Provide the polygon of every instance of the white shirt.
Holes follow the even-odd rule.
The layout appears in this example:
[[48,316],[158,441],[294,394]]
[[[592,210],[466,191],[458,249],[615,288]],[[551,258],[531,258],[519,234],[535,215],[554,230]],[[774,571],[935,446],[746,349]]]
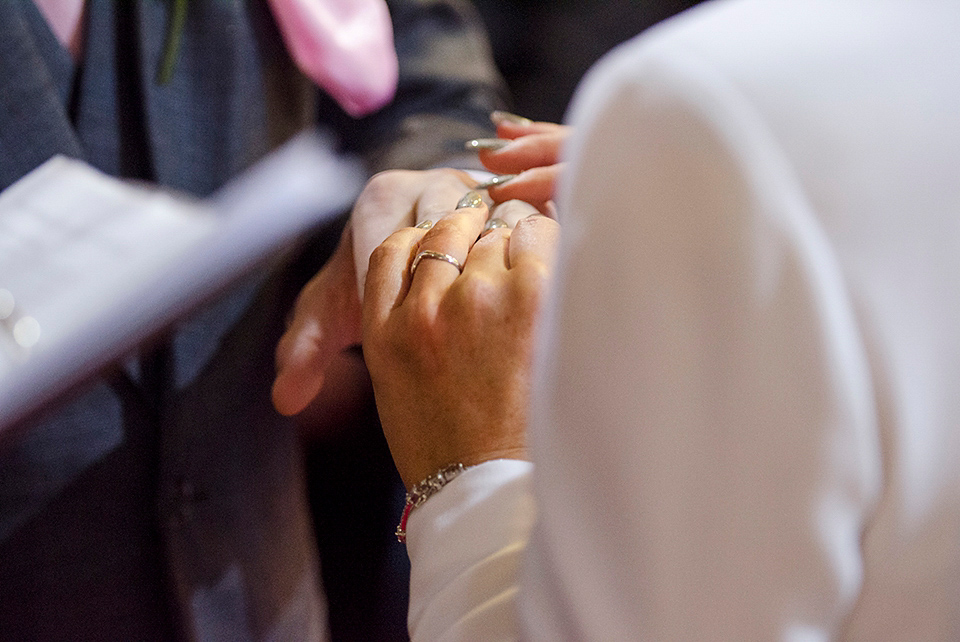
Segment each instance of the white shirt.
[[[708,3],[626,45],[602,64],[580,89],[570,116],[577,134],[566,152],[571,165],[557,199],[564,227],[562,263],[530,436],[535,470],[498,472],[499,461],[470,470],[411,515],[411,628],[414,639],[661,640],[960,640],[960,73],[960,3],[942,0],[736,0]],[[533,514],[537,517],[529,536],[502,528],[499,522]],[[521,561],[517,575],[495,566],[505,553]]]

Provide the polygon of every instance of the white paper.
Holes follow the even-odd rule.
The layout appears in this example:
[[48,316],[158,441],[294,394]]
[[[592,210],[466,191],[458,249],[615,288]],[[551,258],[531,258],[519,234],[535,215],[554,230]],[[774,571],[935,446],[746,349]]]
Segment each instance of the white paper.
[[275,252],[294,237],[351,205],[363,183],[359,164],[336,157],[319,138],[307,134],[288,144],[207,200],[199,201],[111,178],[81,162],[59,156],[52,159],[0,194],[0,432],[19,421],[214,295]]

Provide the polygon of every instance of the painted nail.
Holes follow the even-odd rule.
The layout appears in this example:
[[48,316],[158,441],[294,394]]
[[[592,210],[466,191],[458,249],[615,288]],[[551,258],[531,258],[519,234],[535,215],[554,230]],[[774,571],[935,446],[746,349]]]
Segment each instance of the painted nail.
[[506,175],[501,175],[495,176],[475,186],[476,189],[486,189],[490,187],[501,185],[513,179],[518,175],[514,174],[508,174]]
[[431,220],[428,219],[421,222],[414,227],[418,229],[428,230],[432,228],[435,223]]
[[513,141],[505,139],[493,138],[483,138],[470,140],[465,143],[465,149],[469,151],[478,151],[482,150],[489,151],[497,151],[507,146]]
[[490,218],[486,223],[484,227],[484,231],[487,231],[499,228],[504,228],[509,227],[507,223],[502,219],[498,218]]
[[527,118],[508,112],[500,110],[496,110],[491,113],[490,117],[492,122],[496,125],[503,123],[509,123],[519,125],[530,125],[533,121]]
[[457,204],[456,209],[467,208],[475,208],[480,207],[483,203],[482,195],[475,191],[470,191],[463,197],[460,200]]

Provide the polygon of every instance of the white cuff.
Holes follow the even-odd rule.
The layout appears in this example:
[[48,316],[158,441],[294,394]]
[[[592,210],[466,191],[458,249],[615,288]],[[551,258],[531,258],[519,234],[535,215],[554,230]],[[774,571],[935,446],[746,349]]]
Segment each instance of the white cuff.
[[467,632],[515,630],[513,606],[519,568],[519,557],[526,545],[535,515],[531,484],[533,463],[516,460],[495,460],[469,468],[421,506],[410,513],[407,526],[407,548],[411,563],[410,606],[408,620],[411,637],[415,640],[466,639]]

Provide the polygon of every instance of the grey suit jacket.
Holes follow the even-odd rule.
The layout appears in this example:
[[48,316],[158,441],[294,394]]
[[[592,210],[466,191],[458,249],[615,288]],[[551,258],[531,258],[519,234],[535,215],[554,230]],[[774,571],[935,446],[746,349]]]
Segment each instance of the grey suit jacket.
[[[304,500],[303,470],[295,432],[269,405],[273,347],[296,283],[279,264],[252,277],[33,423],[14,443],[0,444],[0,639],[155,639],[298,640],[323,638],[326,630],[314,541]],[[458,141],[485,133],[486,112],[501,105],[499,80],[469,7],[454,0],[411,0],[392,2],[402,80],[393,106],[355,122],[312,87],[290,62],[267,8],[262,0],[192,0],[176,71],[168,86],[154,82],[171,4],[152,0],[89,0],[85,57],[77,67],[52,35],[31,0],[0,1],[0,189],[56,153],[79,157],[114,175],[141,178],[204,196],[305,126],[329,128],[342,148],[363,154],[371,168],[431,166],[448,156]]]

